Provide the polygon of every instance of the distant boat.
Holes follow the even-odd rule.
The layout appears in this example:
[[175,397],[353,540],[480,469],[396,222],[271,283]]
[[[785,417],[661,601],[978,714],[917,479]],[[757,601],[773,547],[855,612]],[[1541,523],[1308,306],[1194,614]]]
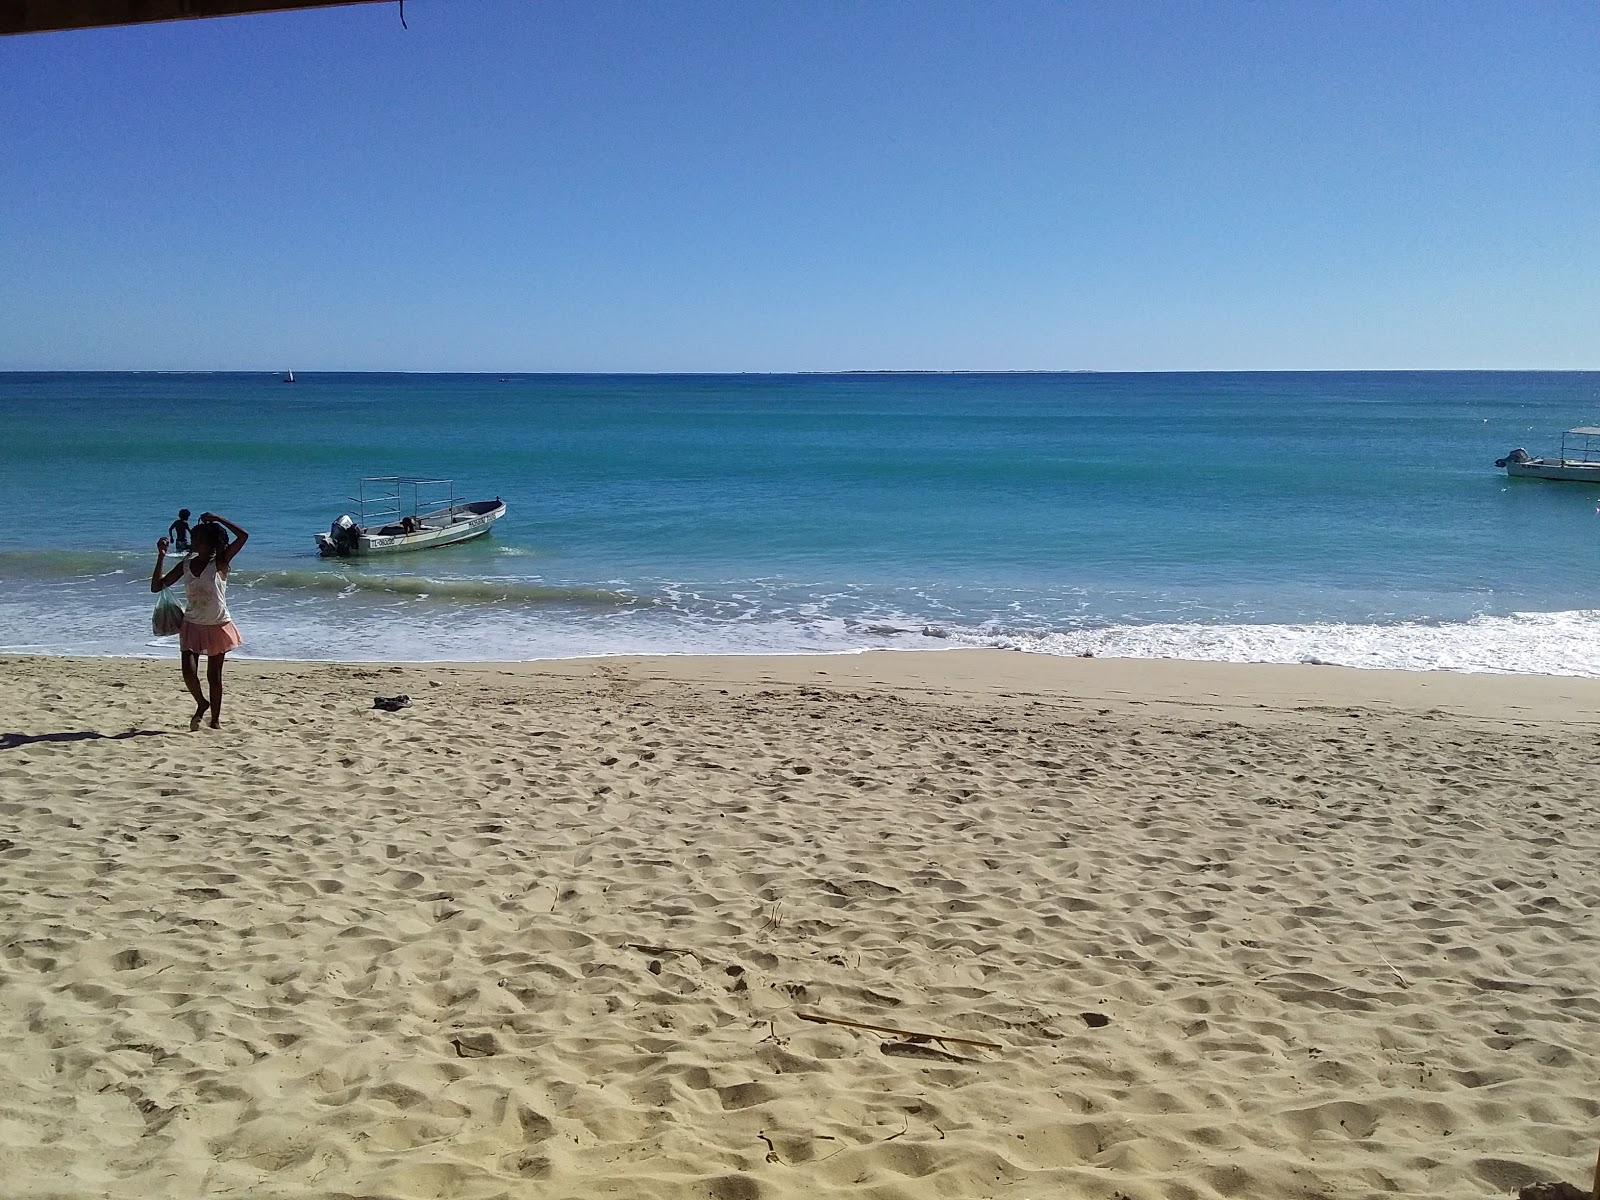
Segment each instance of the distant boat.
[[1600,427],[1578,427],[1566,431],[1562,436],[1559,454],[1553,458],[1531,456],[1522,448],[1513,449],[1505,458],[1496,460],[1495,466],[1504,468],[1508,475],[1562,481],[1600,483],[1600,444]]
[[284,383],[289,384],[297,383],[292,369],[286,373],[286,374],[283,380]]
[[452,480],[411,477],[369,477],[361,480],[358,496],[350,498],[359,506],[356,515],[345,514],[334,521],[328,533],[315,534],[317,546],[324,557],[347,557],[391,553],[452,545],[484,535],[507,510],[501,499],[470,502],[456,496]]

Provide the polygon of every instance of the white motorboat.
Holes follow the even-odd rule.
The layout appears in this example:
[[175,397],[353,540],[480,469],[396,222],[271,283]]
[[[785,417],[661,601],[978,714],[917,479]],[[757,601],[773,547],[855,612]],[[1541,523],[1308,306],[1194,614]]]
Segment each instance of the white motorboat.
[[1559,454],[1553,458],[1531,456],[1520,446],[1494,464],[1498,467],[1503,467],[1509,476],[1525,477],[1561,481],[1600,483],[1600,427],[1578,427],[1566,431],[1562,436]]
[[361,480],[357,496],[350,499],[358,506],[356,514],[345,514],[336,519],[327,533],[316,533],[316,543],[323,557],[350,557],[411,551],[457,544],[482,536],[507,511],[503,500],[466,501],[455,494],[453,480],[412,477],[369,477]]

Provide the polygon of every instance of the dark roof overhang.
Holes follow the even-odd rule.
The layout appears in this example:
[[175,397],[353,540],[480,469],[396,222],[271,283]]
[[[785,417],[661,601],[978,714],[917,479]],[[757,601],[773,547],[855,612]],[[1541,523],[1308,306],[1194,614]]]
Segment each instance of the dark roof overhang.
[[377,0],[0,0],[0,35],[5,35],[262,13],[360,3],[371,3]]

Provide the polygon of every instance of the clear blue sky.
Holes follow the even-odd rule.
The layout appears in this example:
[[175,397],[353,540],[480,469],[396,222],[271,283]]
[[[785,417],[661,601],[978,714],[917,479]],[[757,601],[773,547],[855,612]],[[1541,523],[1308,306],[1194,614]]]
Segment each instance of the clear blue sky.
[[394,4],[0,39],[0,369],[811,370],[866,368],[1009,369],[1600,368],[1600,5],[1588,0],[1069,3],[1064,0],[599,3],[594,0],[408,0],[403,31]]

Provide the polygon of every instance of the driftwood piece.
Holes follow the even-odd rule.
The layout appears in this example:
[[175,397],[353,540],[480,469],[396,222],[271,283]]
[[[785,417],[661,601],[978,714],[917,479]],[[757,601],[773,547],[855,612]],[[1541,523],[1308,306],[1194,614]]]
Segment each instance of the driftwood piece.
[[799,1019],[816,1023],[835,1025],[895,1035],[915,1041],[930,1041],[968,1045],[1002,1051],[1002,1046],[991,1042],[953,1035],[909,1030],[866,1023],[814,1013],[801,1012],[795,1014]]
[[913,1058],[956,1064],[976,1065],[980,1060],[960,1056],[916,1042],[884,1042],[880,1044],[880,1050],[884,1055]]
[[452,1038],[449,1044],[453,1047],[458,1058],[480,1058],[494,1056],[497,1052],[492,1037],[481,1035]]
[[629,942],[624,942],[623,946],[643,953],[657,955],[665,955],[669,954],[699,958],[698,954],[690,949],[664,945]]
[[694,949],[664,944],[624,942],[621,947],[645,954],[659,956],[674,956],[691,958],[703,966],[713,966],[717,964],[716,960]]

